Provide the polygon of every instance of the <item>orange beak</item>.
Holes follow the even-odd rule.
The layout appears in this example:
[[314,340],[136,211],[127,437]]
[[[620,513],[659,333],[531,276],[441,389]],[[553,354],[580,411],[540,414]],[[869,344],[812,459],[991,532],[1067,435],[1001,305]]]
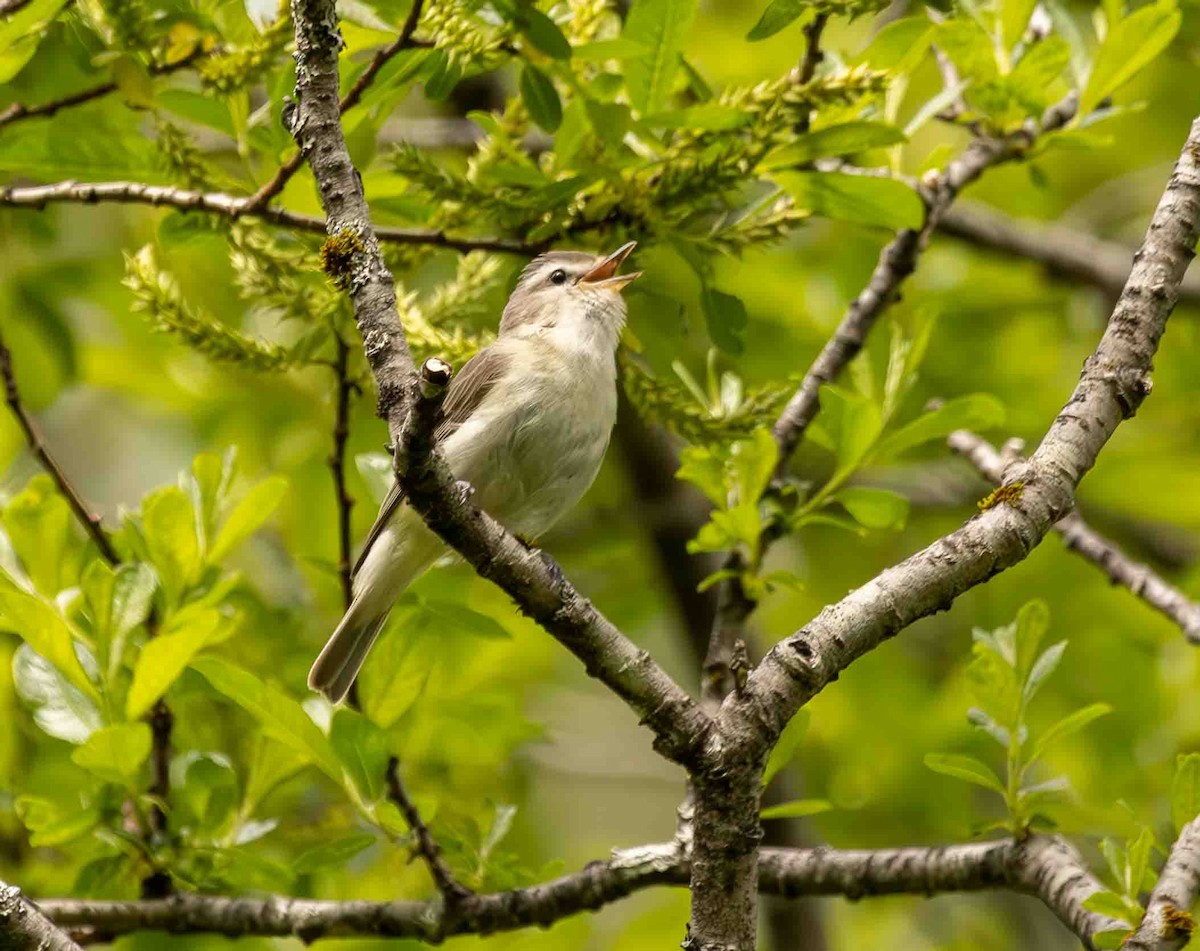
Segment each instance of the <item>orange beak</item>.
[[578,279],[577,283],[591,287],[600,287],[618,292],[641,275],[641,271],[619,276],[616,271],[637,245],[632,240],[601,260],[589,271]]

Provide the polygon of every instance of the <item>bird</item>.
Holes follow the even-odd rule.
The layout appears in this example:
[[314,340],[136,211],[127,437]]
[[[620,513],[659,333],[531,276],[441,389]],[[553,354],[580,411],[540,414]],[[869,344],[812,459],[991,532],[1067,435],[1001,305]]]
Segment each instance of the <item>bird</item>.
[[[606,256],[560,249],[538,255],[524,269],[503,311],[496,340],[469,360],[449,383],[434,440],[456,479],[473,487],[475,503],[524,541],[536,540],[581,499],[600,470],[617,413],[616,351],[628,313],[622,290],[642,274],[617,272],[637,244],[631,241]],[[449,550],[405,500],[400,484],[392,484],[352,572],[352,602],[310,670],[308,685],[336,704],[347,695],[400,594]]]

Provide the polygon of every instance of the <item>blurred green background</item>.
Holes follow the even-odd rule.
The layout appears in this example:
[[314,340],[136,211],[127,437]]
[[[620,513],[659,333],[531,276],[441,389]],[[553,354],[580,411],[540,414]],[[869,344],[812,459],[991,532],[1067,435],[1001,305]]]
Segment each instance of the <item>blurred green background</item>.
[[[303,701],[307,668],[340,613],[334,495],[327,461],[332,447],[334,378],[322,367],[271,375],[213,364],[131,315],[121,255],[157,238],[164,212],[103,206],[0,211],[0,322],[24,397],[63,467],[112,526],[152,488],[174,481],[198,453],[237,450],[243,486],[279,474],[290,486],[276,517],[235,555],[241,625],[218,651]],[[994,796],[930,772],[921,761],[928,751],[968,752],[996,762],[992,748],[965,720],[971,627],[998,627],[1034,596],[1050,605],[1052,639],[1070,639],[1063,665],[1035,703],[1032,718],[1043,725],[1086,703],[1110,701],[1114,712],[1048,755],[1052,769],[1069,776],[1077,802],[1061,819],[1099,870],[1094,836],[1129,833],[1120,800],[1142,821],[1162,830],[1175,754],[1200,748],[1200,664],[1178,630],[1050,537],[1027,561],[868,655],[816,699],[800,755],[784,774],[790,793],[830,799],[835,809],[800,823],[804,842],[852,848],[960,841],[998,813]],[[422,680],[396,729],[408,785],[447,836],[490,823],[498,805],[518,807],[495,882],[529,881],[672,833],[684,776],[655,755],[633,715],[492,588],[458,565],[440,569],[420,584],[424,595],[460,600],[496,620],[507,637],[424,632]],[[1006,406],[1007,426],[987,435],[1036,442],[1067,396],[1113,305],[1106,293],[1049,277],[1038,265],[978,251],[938,235],[907,288],[900,311],[932,310],[939,318],[908,413],[931,399],[988,391]],[[1200,102],[1200,7],[1187,3],[1181,31],[1167,52],[1117,95],[1117,103],[1141,105],[1108,122],[1108,147],[1049,150],[1034,163],[991,170],[966,196],[1021,217],[1051,221],[1136,246]],[[682,603],[659,558],[662,535],[703,513],[704,501],[685,485],[648,492],[646,446],[678,445],[660,429],[625,417],[594,489],[543,543],[601,610],[689,688],[698,685],[697,624],[705,599]],[[1080,506],[1095,526],[1200,598],[1200,308],[1180,306],[1156,362],[1153,396],[1113,440],[1082,487]],[[779,380],[807,366],[869,274],[887,232],[814,218],[783,245],[717,263],[720,286],[746,302],[745,353],[720,361],[752,384]],[[804,589],[775,591],[752,620],[754,657],[834,600],[969,517],[987,487],[940,444],[903,463],[859,478],[909,494],[913,508],[904,529],[861,537],[813,526],[776,547],[771,562],[796,571]],[[1036,900],[992,894],[798,902],[762,933],[763,948],[1069,949],[1075,942]],[[382,839],[339,866],[292,875],[287,868],[303,850],[363,827],[342,794],[311,768],[273,790],[256,815],[279,826],[245,846],[241,886],[340,899],[431,895],[421,864]],[[106,847],[101,839],[35,848],[14,809],[22,794],[69,800],[83,782],[69,743],[43,734],[14,690],[7,660],[20,641],[4,632],[0,653],[0,876],[36,896],[71,894],[81,867]],[[630,295],[630,327],[660,375],[677,359],[701,376],[708,347],[694,276],[666,247],[641,249],[646,275]],[[491,948],[651,949],[677,946],[687,917],[686,891],[658,889],[553,927],[486,938]],[[753,46],[742,39],[761,13],[759,4],[707,0],[686,39],[687,57],[715,87],[778,76],[796,63],[802,38],[795,27]],[[189,670],[171,690],[176,750],[225,754],[244,779],[254,722]],[[222,241],[203,236],[171,247],[169,260],[189,299],[227,320],[270,337],[277,328],[237,298]],[[3,96],[43,100],[76,88],[94,73],[69,27],[59,26]],[[394,109],[397,120],[459,115],[515,91],[515,77],[502,70],[485,87],[433,104],[416,91]],[[107,100],[42,122],[65,139],[97,122],[137,136],[147,120]],[[0,413],[0,492],[13,497],[38,470],[11,416]],[[349,455],[379,452],[387,436],[367,393],[354,402]],[[902,168],[914,174],[938,145],[966,143],[964,131],[932,122],[903,151]],[[877,24],[867,17],[829,26],[825,48],[848,57],[865,46]],[[378,498],[351,464],[354,538],[371,524]],[[407,279],[426,290],[452,272],[454,253],[442,251]],[[929,61],[913,76],[913,107],[938,87],[937,69]],[[25,156],[0,128],[0,172],[19,174]],[[302,173],[285,193],[293,206],[316,211],[311,181]],[[828,469],[823,452],[802,446],[796,467],[801,477]],[[171,938],[171,948],[217,948],[224,938]],[[329,941],[330,948],[398,947],[399,941]],[[133,895],[133,878],[108,882],[99,894]],[[121,948],[164,947],[161,935],[119,941]],[[210,135],[211,148],[238,162],[231,141]],[[242,947],[300,947],[299,942],[249,940]],[[507,287],[499,283],[490,312],[497,316]],[[524,260],[504,258],[509,280]]]

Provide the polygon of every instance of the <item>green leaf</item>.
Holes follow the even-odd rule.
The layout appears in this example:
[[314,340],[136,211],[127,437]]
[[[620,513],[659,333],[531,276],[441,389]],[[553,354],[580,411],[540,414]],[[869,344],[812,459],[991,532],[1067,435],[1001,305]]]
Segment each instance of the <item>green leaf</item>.
[[729,465],[739,502],[756,504],[766,490],[775,471],[779,457],[778,445],[767,426],[757,428],[749,439],[740,440],[730,448]]
[[880,28],[869,45],[858,58],[859,62],[867,64],[876,69],[886,70],[899,74],[911,72],[920,62],[928,51],[935,29],[922,15],[897,19]]
[[1000,10],[1001,37],[1005,49],[1012,49],[1024,34],[1038,0],[1001,0]]
[[702,491],[717,507],[722,508],[728,504],[728,492],[725,482],[725,471],[724,460],[711,449],[704,446],[693,445],[684,447],[680,453],[680,465],[675,478],[691,483]]
[[444,50],[434,50],[428,61],[430,69],[428,76],[425,82],[425,93],[427,98],[433,101],[440,101],[446,99],[458,84],[462,77],[462,67],[457,58],[447,56]]
[[178,678],[201,649],[213,640],[224,622],[222,615],[213,609],[186,612],[178,616],[156,637],[143,646],[135,664],[132,683],[127,697],[126,716],[131,721],[144,715]]
[[807,0],[772,0],[747,35],[746,40],[752,42],[760,41],[774,35],[784,29],[803,14],[810,4]]
[[1096,703],[1075,711],[1058,721],[1042,733],[1036,740],[1029,758],[1029,763],[1038,760],[1051,745],[1081,730],[1097,719],[1111,712],[1113,707],[1106,703]]
[[1126,886],[1126,894],[1132,897],[1142,890],[1142,886],[1149,864],[1154,844],[1154,836],[1150,828],[1143,828],[1133,840],[1127,843],[1126,851],[1128,860]]
[[198,454],[193,460],[192,473],[197,492],[200,511],[200,522],[204,539],[210,544],[215,536],[217,519],[224,505],[229,487],[233,480],[236,469],[236,454],[232,449],[223,457],[211,452]]
[[1049,104],[1055,84],[1069,63],[1071,51],[1066,41],[1056,36],[1049,36],[1039,42],[1024,55],[1008,78],[1009,89],[1028,110],[1035,111]]
[[1173,825],[1177,833],[1200,813],[1200,752],[1178,755],[1176,768],[1171,787],[1171,812]]
[[523,11],[524,19],[524,32],[535,48],[553,59],[568,60],[572,57],[572,48],[569,42],[557,25],[546,14],[534,7],[530,6]]
[[152,743],[151,728],[144,722],[119,724],[101,729],[93,733],[84,744],[74,750],[71,757],[73,762],[107,782],[130,788],[134,786],[142,765],[150,754]]
[[791,762],[798,753],[811,718],[806,710],[802,710],[786,725],[770,754],[763,771],[762,786],[767,786],[777,773]]
[[240,814],[247,817],[253,814],[266,796],[279,785],[313,760],[305,753],[264,733],[259,735],[255,743]]
[[208,552],[207,561],[211,564],[218,564],[267,521],[279,506],[287,490],[287,482],[283,477],[275,476],[260,482],[244,495],[222,524]]
[[364,713],[375,723],[384,729],[390,729],[423,693],[437,656],[421,632],[412,630],[406,621],[412,609],[401,609],[398,620],[389,625],[371,652],[358,680],[359,694]]
[[[1131,926],[1136,927],[1140,922],[1143,915],[1143,909],[1117,893],[1110,891],[1101,891],[1092,894],[1084,901],[1082,906],[1087,910],[1111,918],[1128,922]],[[1128,932],[1118,932],[1123,935]]]
[[65,808],[59,804],[48,799],[24,795],[16,798],[14,805],[16,813],[22,823],[30,832],[30,845],[37,847],[61,846],[79,839],[91,832],[100,820],[99,810],[93,806],[80,808],[78,801]]
[[995,721],[988,713],[977,707],[971,707],[967,713],[967,719],[972,725],[981,730],[994,739],[999,745],[1007,750],[1011,740],[1011,735],[1009,730]]
[[742,334],[748,322],[745,305],[740,298],[706,286],[701,295],[701,302],[709,337],[720,350],[735,355],[740,354],[743,350]]
[[192,660],[191,667],[203,675],[215,689],[240,706],[258,720],[273,736],[313,762],[328,776],[340,785],[343,781],[341,762],[328,739],[308,716],[299,703],[261,680],[251,673],[215,656],[202,656]]
[[1171,43],[1179,29],[1182,18],[1174,0],[1159,0],[1159,2],[1142,7],[1111,26],[1103,44],[1097,53],[1089,79],[1080,99],[1078,116],[1086,116],[1106,98],[1153,60]]
[[1039,651],[1041,643],[1050,626],[1049,606],[1042,599],[1032,599],[1020,608],[1013,625],[997,631],[997,636],[1003,638],[1010,634],[1012,639],[1012,662],[1018,677],[1023,683],[1027,681]]
[[495,808],[493,819],[489,828],[481,843],[479,851],[480,864],[484,865],[497,845],[508,835],[516,816],[518,809],[517,805],[505,804],[498,804]]
[[834,807],[830,802],[820,799],[800,799],[776,805],[763,809],[760,813],[760,820],[764,820],[787,818],[801,818],[829,811]]
[[474,610],[460,603],[446,599],[418,596],[417,602],[422,610],[431,615],[438,628],[445,633],[460,633],[485,639],[502,640],[511,638],[511,633],[491,616]]
[[744,127],[753,117],[743,110],[737,110],[712,101],[684,109],[666,111],[647,116],[645,123],[656,128],[693,130],[700,131],[727,131]]
[[301,853],[292,863],[292,867],[298,874],[307,874],[328,869],[344,869],[354,857],[375,843],[377,837],[368,833],[359,833],[323,843]]
[[0,515],[5,530],[25,570],[38,592],[52,598],[68,584],[64,574],[68,561],[67,554],[70,537],[71,512],[68,505],[48,475],[38,475],[31,479],[27,486],[8,501]]
[[1029,702],[1047,678],[1052,674],[1059,664],[1068,642],[1063,640],[1046,649],[1038,658],[1032,667],[1023,689],[1023,699],[1025,703]]
[[609,60],[623,60],[638,59],[648,56],[650,52],[649,48],[643,44],[627,37],[621,37],[612,39],[595,41],[573,47],[574,59],[584,62],[603,62]]
[[96,703],[67,680],[58,669],[28,644],[21,644],[13,654],[12,671],[13,680],[18,696],[34,709],[34,720],[38,727],[49,735],[76,744],[83,743],[93,731],[100,728],[103,721]]
[[194,584],[201,567],[196,515],[191,499],[180,487],[170,486],[155,491],[146,497],[142,506],[142,525],[149,553],[170,603],[177,603],[187,588]]
[[635,0],[625,22],[621,37],[647,48],[649,55],[628,60],[625,64],[625,78],[630,104],[643,116],[662,111],[668,102],[679,65],[684,40],[696,10],[696,0]]
[[809,431],[812,437],[835,454],[838,463],[836,476],[840,477],[854,470],[863,460],[879,438],[883,428],[883,422],[879,406],[875,402],[855,393],[851,393],[834,386],[825,386],[820,389],[821,414]]
[[893,459],[910,449],[931,441],[940,441],[957,429],[985,430],[995,428],[1003,424],[1005,413],[1003,405],[992,395],[977,393],[951,399],[932,411],[921,416],[882,439],[872,457],[874,462]]
[[555,86],[549,77],[534,65],[526,63],[520,75],[519,86],[522,98],[534,122],[548,133],[553,134],[562,122],[562,104]]
[[99,694],[81,664],[75,648],[76,633],[73,627],[61,613],[55,604],[22,589],[6,574],[0,571],[0,614],[12,629],[34,650],[61,672],[72,685],[93,700],[99,700]]
[[925,765],[935,772],[963,780],[987,788],[1004,795],[1005,788],[995,773],[989,766],[970,756],[951,754],[939,754],[929,753],[924,758]]
[[909,509],[908,499],[902,495],[888,490],[862,487],[850,487],[839,490],[833,497],[834,500],[841,504],[860,525],[872,529],[903,528]]
[[13,79],[33,56],[45,35],[46,29],[70,0],[33,0],[14,14],[0,20],[0,83],[6,83]]
[[1112,929],[1095,933],[1091,938],[1091,943],[1100,951],[1118,951],[1123,945],[1127,937],[1131,934],[1133,930]]
[[385,772],[391,750],[387,733],[365,716],[351,709],[343,707],[335,710],[330,726],[330,743],[341,762],[352,788],[350,792],[357,795],[365,804],[381,799],[384,791]]
[[803,134],[788,144],[769,153],[759,167],[765,170],[779,169],[804,164],[823,157],[848,155],[876,148],[886,147],[907,142],[907,138],[900,129],[883,123],[864,121],[851,121]]
[[828,218],[892,230],[920,228],[924,219],[925,205],[917,193],[903,182],[889,178],[831,172],[778,172],[773,175],[779,185],[791,194],[799,207]]

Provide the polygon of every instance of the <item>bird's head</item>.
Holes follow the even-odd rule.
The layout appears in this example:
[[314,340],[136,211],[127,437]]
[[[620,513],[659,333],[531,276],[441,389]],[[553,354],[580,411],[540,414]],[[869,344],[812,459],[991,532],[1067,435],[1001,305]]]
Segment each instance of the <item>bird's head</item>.
[[631,282],[640,276],[640,272],[617,274],[619,267],[634,249],[636,242],[629,242],[610,254],[599,256],[577,251],[551,251],[536,257],[524,270],[506,306],[500,325],[500,336],[531,334],[546,330],[555,330],[578,338],[580,344],[590,343],[615,348],[626,319],[626,305],[621,292]]

